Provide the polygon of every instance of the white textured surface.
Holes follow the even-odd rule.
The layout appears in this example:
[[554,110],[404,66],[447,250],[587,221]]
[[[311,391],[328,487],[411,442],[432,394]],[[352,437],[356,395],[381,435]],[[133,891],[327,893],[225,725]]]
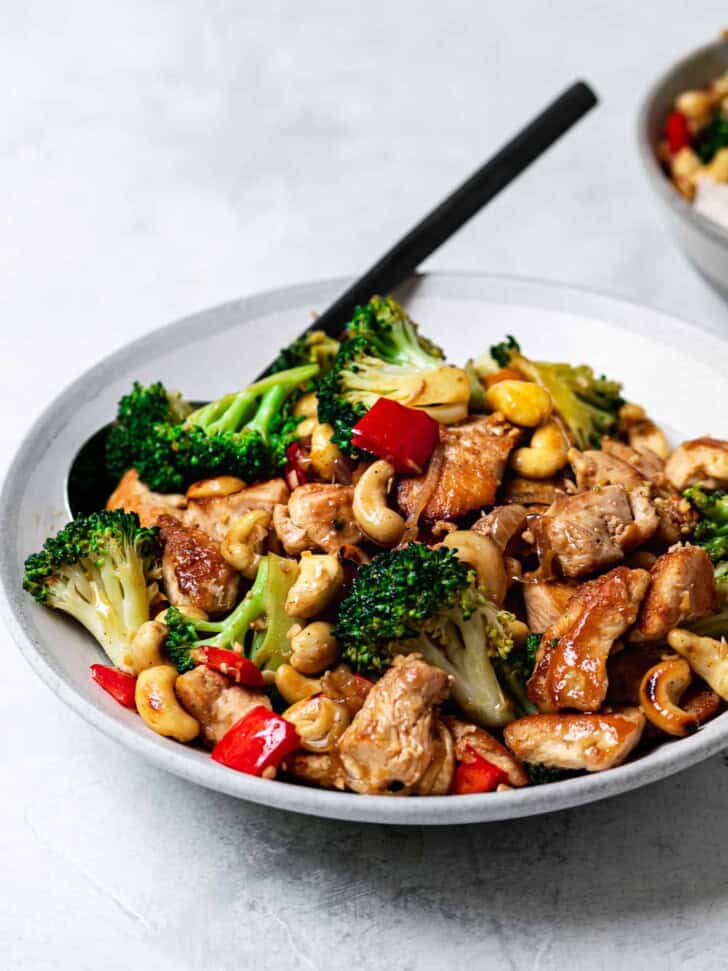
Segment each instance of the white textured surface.
[[[6,458],[36,413],[71,377],[126,340],[183,313],[264,287],[358,270],[574,76],[585,76],[602,95],[602,107],[430,262],[436,267],[520,273],[602,288],[665,308],[717,331],[728,328],[727,308],[688,267],[667,238],[642,178],[632,136],[635,99],[666,63],[724,26],[725,9],[719,3],[649,5],[516,2],[425,4],[240,3],[38,2],[4,8],[0,53],[4,114],[0,135],[0,358],[3,363],[0,461]],[[98,735],[56,702],[6,642],[0,768],[0,967],[16,969],[191,969],[381,967],[437,969],[450,964],[501,968],[724,967],[728,905],[723,859],[728,776],[719,758],[639,793],[539,820],[448,830],[393,830],[309,820],[215,796],[151,769]]]

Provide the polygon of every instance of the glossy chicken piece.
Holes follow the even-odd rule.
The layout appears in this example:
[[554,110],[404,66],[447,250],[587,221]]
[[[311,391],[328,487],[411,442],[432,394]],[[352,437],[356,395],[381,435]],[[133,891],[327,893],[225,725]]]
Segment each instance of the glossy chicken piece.
[[263,509],[272,512],[276,504],[288,502],[289,491],[283,479],[276,478],[247,487],[229,495],[198,499],[190,499],[181,518],[185,525],[198,527],[218,542],[222,542],[234,522],[250,510]]
[[448,698],[450,690],[450,679],[444,671],[427,664],[415,655],[396,658],[392,666],[369,692],[363,705],[339,740],[339,754],[347,776],[347,787],[360,793],[406,793],[416,787],[437,755],[438,737],[436,707]]
[[254,707],[262,705],[271,708],[268,696],[263,692],[258,692],[231,683],[224,675],[205,666],[201,665],[177,677],[175,684],[175,692],[180,702],[187,712],[200,722],[203,739],[208,746],[213,747],[233,725]]
[[456,759],[461,762],[467,748],[471,748],[487,761],[501,769],[507,774],[509,786],[518,787],[528,785],[529,777],[523,766],[517,758],[495,738],[480,727],[451,716],[445,716],[444,720],[454,739]]
[[663,640],[670,630],[692,620],[708,615],[715,610],[717,598],[712,562],[704,550],[696,546],[686,545],[671,550],[659,557],[650,570],[651,582],[649,590],[642,604],[637,622],[628,639],[634,642]]
[[239,583],[239,574],[222,556],[216,543],[203,531],[194,527],[187,528],[170,515],[162,515],[157,520],[163,545],[162,570],[165,591],[171,604],[182,609],[191,606],[210,614],[228,613],[236,603]]
[[126,472],[109,498],[106,505],[107,510],[121,509],[127,512],[136,512],[142,526],[147,527],[154,526],[161,515],[171,515],[179,518],[186,502],[184,495],[170,494],[162,494],[153,492],[140,480],[136,470],[132,469]]
[[682,443],[668,458],[665,468],[666,475],[675,488],[680,491],[692,484],[703,484],[709,489],[728,487],[728,441],[705,437]]
[[563,615],[544,632],[533,673],[528,683],[528,698],[544,712],[551,712],[566,708],[588,711],[597,711],[605,699],[607,689],[606,662],[614,644],[636,620],[640,605],[649,586],[650,576],[647,571],[620,567],[583,584],[571,598]]
[[[441,433],[442,455],[442,467],[433,491],[421,512],[421,520],[428,523],[459,518],[474,510],[494,504],[498,487],[502,480],[509,455],[520,438],[521,432],[496,414],[443,429]],[[397,502],[405,517],[410,516],[417,507],[420,490],[424,487],[425,475],[401,478],[397,488]]]
[[543,632],[558,620],[563,614],[569,601],[577,588],[577,584],[572,581],[549,581],[534,583],[524,583],[521,588],[526,609],[528,627],[533,632]]
[[546,714],[527,716],[512,722],[503,729],[506,743],[516,756],[524,762],[541,764],[549,768],[569,770],[603,771],[623,763],[639,742],[645,725],[645,718],[638,708],[627,708],[621,711],[608,714]]
[[291,493],[287,508],[287,516],[279,509],[274,510],[274,529],[289,555],[297,555],[305,549],[317,549],[334,554],[341,546],[357,544],[363,537],[354,517],[352,508],[354,487],[349,485],[311,483],[299,487]]
[[622,485],[608,485],[572,495],[559,495],[547,512],[541,517],[540,525],[546,550],[553,555],[563,575],[569,578],[584,576],[612,566],[622,559],[625,551],[634,549],[654,535],[658,525],[657,515],[648,498],[646,485],[632,490],[629,494]]

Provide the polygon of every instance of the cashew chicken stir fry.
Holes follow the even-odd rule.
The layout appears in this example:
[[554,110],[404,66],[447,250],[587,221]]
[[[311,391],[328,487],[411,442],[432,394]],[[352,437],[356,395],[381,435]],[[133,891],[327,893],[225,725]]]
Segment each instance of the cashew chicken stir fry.
[[728,693],[728,441],[698,437],[674,448],[640,406],[624,400],[621,386],[583,365],[532,361],[512,336],[460,367],[450,365],[393,299],[375,297],[357,310],[338,341],[314,332],[280,352],[269,377],[196,410],[161,384],[135,385],[121,401],[106,446],[106,470],[118,482],[104,510],[88,511],[64,527],[26,560],[24,586],[40,604],[69,613],[95,637],[109,661],[91,668],[98,685],[166,739],[207,748],[221,766],[250,774],[355,793],[418,796],[496,792],[611,768],[668,738],[690,735],[723,710]]

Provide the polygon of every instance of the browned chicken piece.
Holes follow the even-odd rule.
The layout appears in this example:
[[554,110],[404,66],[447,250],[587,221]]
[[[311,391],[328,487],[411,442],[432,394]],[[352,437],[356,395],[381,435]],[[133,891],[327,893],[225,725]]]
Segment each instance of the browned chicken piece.
[[651,482],[660,483],[665,479],[665,462],[653,451],[647,447],[634,448],[622,442],[604,437],[601,441],[601,450],[606,453],[632,466],[642,476]]
[[234,522],[248,512],[255,509],[263,509],[272,512],[276,504],[288,502],[289,490],[283,478],[276,478],[247,487],[229,495],[199,499],[190,499],[181,519],[186,526],[197,526],[218,542],[222,542]]
[[335,753],[313,753],[302,751],[297,751],[288,756],[285,762],[286,770],[298,781],[302,783],[328,789],[345,790],[347,778],[340,760]]
[[577,486],[580,491],[606,485],[622,485],[627,492],[642,486],[646,481],[643,475],[629,463],[607,451],[595,450],[580,451],[572,447],[568,453],[568,459],[575,473]]
[[435,708],[449,697],[450,679],[445,672],[424,662],[416,655],[395,658],[394,663],[369,692],[363,705],[339,740],[338,749],[347,778],[347,787],[359,793],[406,793],[415,788],[438,753],[439,734]]
[[239,685],[232,684],[225,676],[203,665],[199,665],[176,679],[175,692],[184,709],[200,722],[203,739],[208,746],[213,747],[233,725],[254,707],[261,705],[271,709],[270,700],[264,692],[257,692]]
[[634,622],[650,582],[650,574],[644,570],[617,567],[611,571],[581,585],[571,598],[562,616],[543,633],[533,673],[528,683],[528,697],[541,711],[548,712],[571,708],[583,711],[597,711],[604,700],[607,690],[606,662],[614,644]]
[[651,582],[649,590],[642,604],[637,622],[627,638],[631,641],[636,642],[663,640],[671,629],[711,613],[716,609],[717,596],[712,562],[704,550],[695,546],[688,545],[675,548],[660,556],[650,570]]
[[513,538],[519,536],[525,527],[528,511],[524,506],[517,504],[497,506],[487,514],[480,517],[471,527],[473,531],[491,537],[502,553]]
[[697,512],[688,500],[677,493],[673,492],[667,495],[658,495],[652,501],[659,518],[659,526],[655,538],[664,547],[669,547],[689,536],[698,522],[699,516]]
[[[362,533],[354,517],[352,508],[354,487],[350,485],[310,483],[299,487],[292,492],[288,504],[288,515],[292,526],[305,532],[308,539],[307,549],[320,549],[329,553],[334,553],[343,546],[357,544],[362,538]],[[285,535],[278,535],[288,552],[285,540]],[[289,542],[292,534],[288,534]]]
[[710,720],[718,714],[721,708],[721,697],[700,679],[696,679],[688,688],[680,700],[680,707],[689,713],[695,715],[699,726]]
[[507,774],[509,785],[518,788],[529,784],[529,777],[522,764],[498,740],[481,728],[452,716],[445,716],[444,720],[452,735],[455,743],[455,756],[458,761],[462,761],[467,748],[471,748],[486,760],[501,769]]
[[512,722],[503,729],[506,743],[516,756],[525,762],[541,764],[547,767],[568,770],[602,771],[622,764],[639,742],[645,725],[645,717],[638,708],[627,708],[621,711],[608,714],[544,714],[527,716]]
[[314,545],[307,535],[306,530],[294,524],[290,517],[288,505],[279,504],[274,507],[272,519],[274,531],[285,552],[290,556],[298,556],[306,550],[313,549]]
[[508,476],[500,489],[499,496],[502,501],[509,504],[518,504],[530,508],[534,506],[550,506],[560,492],[565,491],[566,485],[565,479],[561,475],[552,479],[536,480],[527,479],[519,476]]
[[710,489],[728,487],[728,441],[705,437],[682,443],[669,457],[665,466],[666,475],[675,488],[680,491],[693,484],[701,484]]
[[559,619],[563,614],[569,601],[577,588],[577,584],[572,581],[545,581],[534,583],[524,583],[521,588],[526,609],[528,627],[534,632],[543,632]]
[[126,472],[109,498],[106,505],[106,509],[121,509],[127,512],[135,512],[139,517],[141,525],[145,527],[150,527],[156,524],[158,518],[162,515],[171,515],[179,518],[186,502],[184,495],[154,493],[140,480],[136,470],[132,469]]
[[170,603],[179,608],[192,606],[209,614],[228,613],[236,603],[239,583],[239,574],[221,555],[218,545],[203,531],[194,527],[185,527],[173,516],[163,515],[157,519],[163,546],[162,569],[165,590]]
[[544,552],[552,554],[563,575],[569,578],[584,576],[612,566],[623,558],[624,552],[635,548],[650,538],[657,530],[658,518],[645,492],[648,487],[642,486],[628,493],[622,485],[609,485],[570,495],[560,494],[540,520],[539,530]]
[[[421,521],[431,523],[441,520],[457,519],[472,511],[495,503],[497,489],[502,481],[509,455],[521,436],[521,432],[495,414],[446,428],[441,431],[442,465],[437,483],[421,514]],[[426,475],[402,477],[397,485],[397,503],[405,516],[409,516],[417,509],[420,490],[424,487]]]

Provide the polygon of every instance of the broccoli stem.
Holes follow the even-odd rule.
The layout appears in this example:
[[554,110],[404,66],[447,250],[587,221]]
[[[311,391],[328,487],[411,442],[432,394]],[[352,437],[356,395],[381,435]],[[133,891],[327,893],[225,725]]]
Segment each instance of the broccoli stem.
[[266,594],[268,574],[268,558],[263,558],[261,562],[253,585],[244,598],[232,612],[222,622],[194,621],[196,629],[205,633],[216,633],[215,637],[201,641],[198,646],[228,647],[237,642],[243,643],[247,632],[254,621],[264,613],[266,605]]

